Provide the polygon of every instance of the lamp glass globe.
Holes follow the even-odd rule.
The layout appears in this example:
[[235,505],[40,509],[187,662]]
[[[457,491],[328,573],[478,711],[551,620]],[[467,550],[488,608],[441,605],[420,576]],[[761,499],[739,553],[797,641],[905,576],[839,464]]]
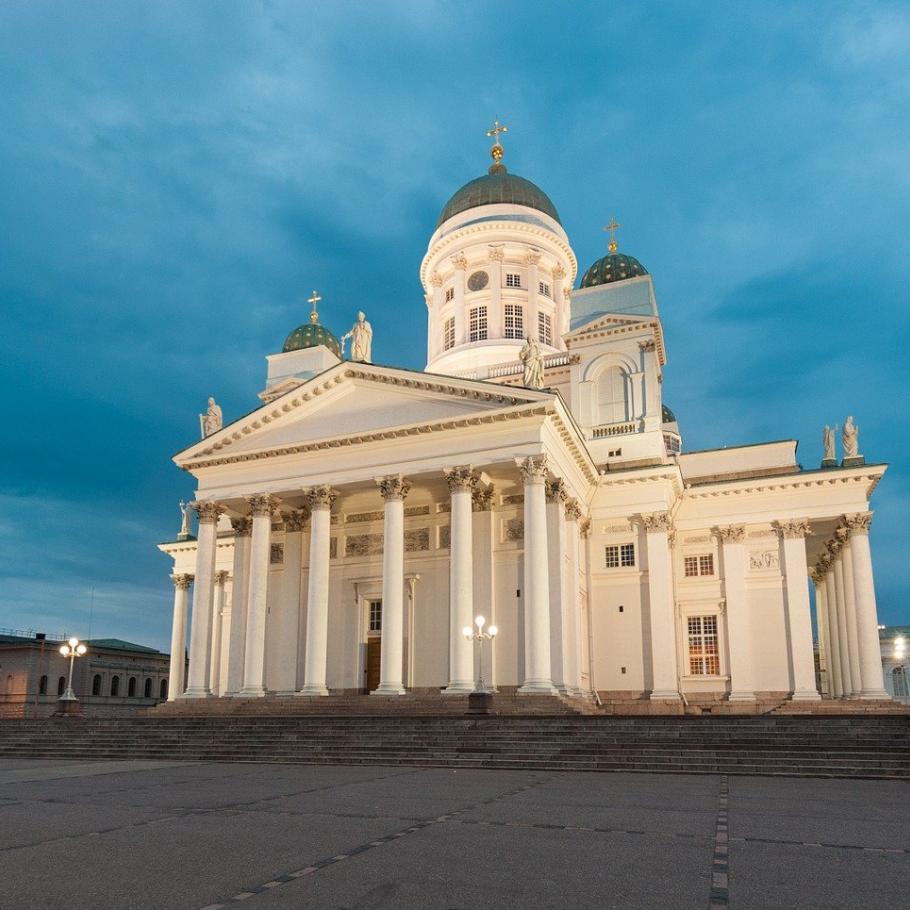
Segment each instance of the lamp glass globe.
[[478,615],[475,619],[475,624],[477,625],[478,629],[482,629],[486,621],[484,616]]
[[64,657],[69,656],[70,650],[68,645],[64,645],[60,647],[59,651]]
[[498,633],[498,629],[496,625],[491,625],[488,629],[488,633],[491,638],[496,636]]
[[68,641],[68,643],[71,648],[75,649],[76,647],[79,643],[78,639],[75,637],[71,637]]

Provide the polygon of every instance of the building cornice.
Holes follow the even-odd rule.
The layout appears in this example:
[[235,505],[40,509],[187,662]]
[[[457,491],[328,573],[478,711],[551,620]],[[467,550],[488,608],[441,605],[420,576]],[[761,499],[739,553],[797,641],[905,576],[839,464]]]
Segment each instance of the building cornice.
[[659,357],[659,361],[662,366],[666,364],[667,358],[661,324],[659,318],[635,318],[616,316],[603,316],[566,334],[563,338],[568,350],[590,341],[613,336],[630,334],[646,329],[653,335]]
[[686,485],[685,496],[690,499],[703,499],[758,494],[800,489],[817,488],[836,485],[868,485],[865,494],[867,499],[871,497],[874,490],[886,470],[886,465],[866,466],[853,469],[802,471],[787,475],[775,475],[762,478],[752,478],[748,480],[714,481],[704,484]]

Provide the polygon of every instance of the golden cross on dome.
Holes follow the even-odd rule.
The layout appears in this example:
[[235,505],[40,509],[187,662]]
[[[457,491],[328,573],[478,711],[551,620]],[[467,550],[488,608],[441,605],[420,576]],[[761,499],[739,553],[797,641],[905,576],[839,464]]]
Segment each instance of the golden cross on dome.
[[501,134],[508,131],[508,127],[501,123],[495,118],[493,127],[486,132],[486,136],[494,138],[494,143],[491,149],[491,153],[494,163],[489,170],[490,174],[499,173],[504,173],[506,169],[501,163],[504,152],[500,139]]
[[310,322],[314,324],[318,323],[317,303],[323,299],[316,290],[312,290],[312,295],[307,302],[311,304]]
[[494,138],[494,145],[501,145],[499,137],[503,133],[508,131],[508,127],[502,124],[495,118],[493,128],[486,132],[486,136]]
[[610,233],[610,239],[608,245],[608,249],[611,254],[616,252],[618,248],[615,238],[615,231],[620,228],[621,224],[617,222],[614,215],[609,224],[603,227],[603,231]]

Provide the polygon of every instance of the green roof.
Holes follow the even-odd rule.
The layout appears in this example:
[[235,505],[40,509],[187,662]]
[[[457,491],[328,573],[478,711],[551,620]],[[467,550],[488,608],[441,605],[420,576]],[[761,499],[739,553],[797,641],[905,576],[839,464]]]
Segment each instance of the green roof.
[[593,287],[649,274],[644,266],[634,257],[616,253],[612,253],[597,260],[585,273],[581,282],[581,288]]
[[109,638],[107,639],[95,639],[86,641],[85,644],[90,647],[112,650],[134,651],[153,654],[162,653],[155,649],[115,638]]
[[561,223],[555,206],[546,194],[532,182],[516,175],[510,174],[500,165],[500,169],[472,180],[459,189],[444,206],[437,222],[437,227],[456,215],[473,208],[486,205],[501,204],[521,205],[544,213],[559,223]]
[[288,336],[284,343],[283,353],[315,347],[320,345],[324,346],[342,360],[342,347],[336,336],[324,327],[316,323],[309,322],[294,329]]

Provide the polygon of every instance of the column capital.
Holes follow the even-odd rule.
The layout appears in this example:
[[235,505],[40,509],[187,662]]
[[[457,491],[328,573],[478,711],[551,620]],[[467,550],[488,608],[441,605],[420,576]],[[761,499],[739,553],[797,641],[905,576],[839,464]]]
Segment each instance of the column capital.
[[812,535],[808,519],[794,519],[792,520],[780,521],[775,523],[775,529],[782,539],[788,539],[805,538]]
[[564,481],[560,478],[546,480],[545,492],[547,503],[560,503],[565,504],[568,500],[568,492]]
[[386,502],[395,501],[403,501],[407,496],[411,486],[411,483],[400,475],[390,475],[376,480],[377,485],[379,486],[381,495]]
[[504,251],[501,245],[488,245],[488,251],[489,259],[492,261],[497,261],[502,262],[504,258]]
[[647,533],[653,533],[662,532],[669,533],[672,529],[672,525],[669,513],[666,511],[640,515],[640,520]]
[[565,516],[568,521],[578,521],[582,516],[582,510],[576,498],[568,498],[565,503]]
[[270,516],[277,510],[280,505],[280,499],[272,494],[254,494],[249,496],[245,497],[250,506],[252,516],[262,516],[266,515]]
[[589,515],[580,519],[579,524],[579,532],[582,538],[586,539],[590,536],[592,525],[592,521]]
[[553,269],[552,272],[554,279],[560,280],[566,277],[566,272],[565,268],[561,265],[557,264]]
[[433,271],[430,276],[430,283],[434,288],[438,288],[442,286],[443,282],[442,276],[438,274],[440,273]]
[[532,247],[526,250],[525,257],[528,265],[538,265],[541,258],[541,251]]
[[220,570],[215,572],[213,577],[216,585],[222,585],[226,582],[229,577],[230,573],[226,570]]
[[311,511],[322,510],[331,510],[337,498],[337,494],[329,485],[321,485],[305,489],[305,495],[308,507]]
[[652,352],[656,350],[656,342],[652,339],[647,339],[649,340],[639,342],[638,345],[640,351],[645,352]]
[[470,491],[475,489],[479,478],[475,472],[472,465],[462,465],[449,468],[445,468],[443,472],[445,476],[450,493],[454,493],[460,491]]
[[832,560],[829,553],[825,552],[819,556],[817,563],[817,569],[818,571],[826,574],[831,566]]
[[230,520],[235,537],[247,537],[251,535],[252,523],[250,516],[241,516],[243,517],[231,518]]
[[224,507],[215,502],[207,501],[195,501],[189,504],[196,511],[199,523],[216,522],[221,514],[225,511]]
[[464,253],[458,253],[449,258],[455,269],[463,270],[467,269],[468,263],[467,258]]
[[850,535],[857,534],[868,534],[870,528],[873,514],[870,510],[865,512],[854,513],[843,516],[843,520],[844,526]]
[[843,541],[839,539],[834,539],[832,540],[826,541],[825,546],[832,562],[838,558],[841,553],[843,545]]
[[187,590],[193,582],[194,578],[193,574],[176,574],[170,576],[175,588],[182,590]]
[[307,521],[308,516],[306,510],[293,510],[283,514],[283,521],[286,533],[298,533],[303,531]]
[[492,509],[494,493],[494,489],[490,487],[486,489],[476,488],[472,491],[472,507],[473,511],[478,512],[490,511]]
[[524,459],[516,459],[524,484],[542,484],[546,481],[548,474],[547,456],[543,454],[525,457]]
[[835,529],[834,533],[835,539],[839,542],[841,549],[846,545],[849,539],[850,532],[849,528],[844,525],[841,525]]
[[742,543],[745,536],[745,529],[744,525],[728,525],[726,526],[717,526],[714,530],[717,536],[725,543]]
[[825,582],[827,571],[820,566],[818,566],[809,574],[816,585],[820,585]]

